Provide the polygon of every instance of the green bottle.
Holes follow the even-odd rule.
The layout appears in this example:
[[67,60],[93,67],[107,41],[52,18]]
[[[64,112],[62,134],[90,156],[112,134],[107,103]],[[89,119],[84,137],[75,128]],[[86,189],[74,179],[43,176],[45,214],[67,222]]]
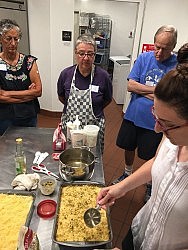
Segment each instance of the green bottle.
[[16,175],[17,175],[21,174],[26,173],[26,157],[24,153],[23,146],[23,142],[22,138],[17,138],[16,141],[16,148],[15,161]]

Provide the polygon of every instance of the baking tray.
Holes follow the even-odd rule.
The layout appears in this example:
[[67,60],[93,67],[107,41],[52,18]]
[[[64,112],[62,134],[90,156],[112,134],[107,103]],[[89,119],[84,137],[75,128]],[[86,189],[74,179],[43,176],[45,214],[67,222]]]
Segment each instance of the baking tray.
[[14,195],[14,194],[22,196],[32,196],[33,198],[33,200],[28,214],[27,217],[25,224],[25,226],[29,227],[30,222],[33,214],[34,208],[34,204],[36,197],[35,193],[31,192],[18,190],[10,189],[3,189],[5,190],[0,190],[0,194],[3,194]]
[[79,241],[71,242],[68,241],[64,242],[57,241],[56,238],[57,227],[59,207],[61,195],[62,193],[63,187],[69,186],[80,185],[94,185],[100,187],[104,187],[104,185],[100,183],[96,182],[86,181],[78,181],[76,182],[66,183],[62,183],[60,187],[58,195],[57,204],[56,213],[53,226],[52,238],[55,243],[59,245],[82,248],[89,247],[94,247],[102,245],[105,245],[112,242],[113,235],[110,221],[110,211],[111,210],[107,209],[107,220],[109,231],[109,240],[107,241],[86,241],[88,242],[83,241]]

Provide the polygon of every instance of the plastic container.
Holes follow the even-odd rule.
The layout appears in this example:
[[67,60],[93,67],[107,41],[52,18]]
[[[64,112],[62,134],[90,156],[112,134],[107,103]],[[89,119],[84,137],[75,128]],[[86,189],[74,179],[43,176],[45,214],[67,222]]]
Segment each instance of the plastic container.
[[95,125],[87,125],[84,127],[85,141],[85,145],[89,147],[95,147],[97,143],[97,139],[99,130],[99,127]]
[[53,200],[44,200],[40,202],[37,207],[37,212],[38,216],[44,219],[49,219],[53,217],[55,215],[57,203]]
[[50,176],[44,176],[40,179],[39,184],[39,189],[40,189],[42,194],[45,195],[49,195],[53,193],[56,187],[57,183],[56,179],[54,177]]
[[78,148],[84,146],[85,142],[85,135],[83,130],[72,130],[70,131],[71,135],[71,144],[73,148]]
[[79,130],[80,128],[80,122],[78,118],[78,115],[76,115],[76,118],[74,122],[73,121],[74,128],[75,130]]
[[70,131],[74,129],[74,124],[73,123],[69,121],[69,122],[66,123],[67,130],[66,133],[67,131],[66,137],[68,142],[69,141],[70,143],[71,139],[71,136]]

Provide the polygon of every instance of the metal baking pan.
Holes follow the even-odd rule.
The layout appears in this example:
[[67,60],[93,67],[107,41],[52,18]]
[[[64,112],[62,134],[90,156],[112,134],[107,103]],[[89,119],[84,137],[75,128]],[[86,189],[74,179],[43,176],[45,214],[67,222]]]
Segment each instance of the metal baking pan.
[[[3,189],[5,190],[0,190],[0,194],[16,195],[25,196],[32,196],[33,200],[28,214],[27,217],[25,224],[25,226],[29,227],[30,222],[33,214],[34,208],[34,204],[36,196],[35,193],[31,192],[18,190],[10,189]],[[14,207],[14,204],[13,205]]]
[[113,238],[111,225],[110,220],[110,212],[111,211],[107,210],[107,220],[109,231],[109,240],[107,241],[73,241],[69,242],[69,241],[64,242],[66,241],[61,242],[56,240],[57,227],[59,208],[60,210],[60,202],[61,196],[63,189],[63,187],[69,186],[86,185],[94,185],[100,187],[104,187],[104,185],[100,183],[88,181],[79,181],[75,182],[68,183],[62,183],[59,190],[57,204],[56,213],[54,221],[52,236],[53,241],[57,244],[66,246],[82,248],[89,247],[94,247],[108,244],[112,242],[112,238]]

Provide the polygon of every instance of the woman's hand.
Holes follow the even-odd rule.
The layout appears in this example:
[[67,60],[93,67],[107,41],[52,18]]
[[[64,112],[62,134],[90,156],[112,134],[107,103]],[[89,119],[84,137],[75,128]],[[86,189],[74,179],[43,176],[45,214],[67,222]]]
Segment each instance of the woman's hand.
[[36,89],[36,84],[35,83],[31,83],[31,84],[28,89],[30,90],[31,89]]
[[104,209],[105,209],[109,206],[113,205],[116,199],[117,199],[125,195],[126,192],[123,187],[122,183],[118,183],[118,184],[103,188],[99,193],[97,197],[97,204],[98,204]]
[[122,181],[114,185],[101,189],[97,197],[97,202],[101,207],[105,209],[109,206],[113,205],[116,199],[117,199],[123,196],[129,191],[134,189],[139,186],[148,182],[151,181],[151,170],[155,157],[144,163],[141,167],[132,174],[126,178]]

